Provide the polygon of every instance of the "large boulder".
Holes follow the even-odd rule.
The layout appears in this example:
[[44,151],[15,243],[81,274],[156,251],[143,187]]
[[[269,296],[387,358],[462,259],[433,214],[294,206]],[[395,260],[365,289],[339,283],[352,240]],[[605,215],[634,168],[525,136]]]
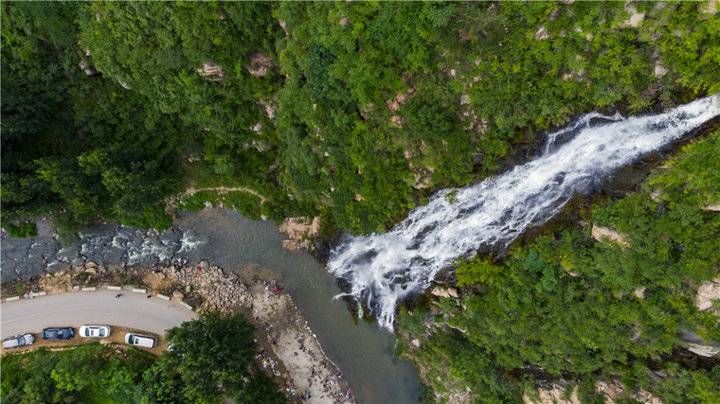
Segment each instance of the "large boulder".
[[[625,398],[626,388],[619,380],[606,381],[600,380],[595,383],[595,391],[604,396],[606,404],[612,404]],[[660,404],[664,403],[661,399],[653,395],[645,390],[642,389],[630,392],[630,397],[635,401],[646,404]]]
[[432,289],[431,294],[435,296],[446,298],[458,298],[459,296],[457,289],[450,287],[441,287],[439,286]]
[[720,354],[720,346],[709,345],[694,343],[687,343],[686,347],[689,351],[694,353],[697,355],[704,357],[712,357]]
[[249,56],[250,63],[247,65],[245,67],[252,76],[257,77],[262,77],[266,76],[269,72],[273,64],[271,58],[259,52],[252,52]]
[[626,12],[629,14],[629,18],[625,21],[624,20],[623,26],[627,27],[636,28],[640,26],[644,20],[645,16],[645,13],[638,12],[635,6],[631,4],[627,4],[625,7]]
[[295,217],[285,219],[279,227],[280,232],[288,236],[288,239],[282,241],[283,247],[290,250],[298,250],[302,248],[308,249],[310,246],[311,239],[319,235],[321,224],[320,217],[315,217],[311,219],[308,217]]
[[224,77],[224,70],[220,66],[216,64],[211,62],[207,62],[202,65],[202,67],[197,69],[197,71],[201,76],[207,80],[212,81],[221,81]]
[[704,283],[698,288],[696,297],[695,302],[697,308],[702,311],[710,309],[713,305],[715,300],[720,300],[720,277],[718,277],[713,280]]
[[593,224],[591,232],[592,236],[595,240],[602,241],[609,241],[614,243],[620,246],[625,248],[629,246],[629,242],[627,240],[627,236],[612,229],[607,227],[597,225]]
[[694,332],[690,330],[681,329],[679,335],[680,339],[683,341],[682,345],[689,351],[703,357],[712,357],[720,354],[720,343],[711,341],[707,341]]
[[551,386],[543,388],[538,388],[537,393],[537,398],[530,397],[528,394],[524,394],[522,398],[524,404],[581,404],[577,392],[577,387],[574,387],[569,397],[565,399],[566,393],[566,386],[558,384],[552,384]]

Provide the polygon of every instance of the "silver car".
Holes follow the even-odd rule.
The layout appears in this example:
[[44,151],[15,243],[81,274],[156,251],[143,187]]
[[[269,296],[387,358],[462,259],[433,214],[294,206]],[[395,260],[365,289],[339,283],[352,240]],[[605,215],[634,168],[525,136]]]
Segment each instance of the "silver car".
[[3,340],[3,348],[7,349],[16,348],[33,344],[35,340],[35,338],[32,334],[28,333],[27,334],[14,336]]
[[111,328],[106,325],[84,325],[79,328],[79,336],[87,338],[103,338],[108,337],[111,333]]

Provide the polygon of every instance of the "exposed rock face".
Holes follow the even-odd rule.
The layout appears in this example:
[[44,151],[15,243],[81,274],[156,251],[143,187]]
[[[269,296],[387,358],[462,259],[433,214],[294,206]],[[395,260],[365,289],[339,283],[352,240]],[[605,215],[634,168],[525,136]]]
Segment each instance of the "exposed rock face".
[[414,181],[413,188],[420,190],[421,189],[425,189],[429,188],[432,184],[432,170],[426,169],[421,167],[414,170],[413,174],[414,176]]
[[664,76],[668,73],[668,70],[658,61],[657,61],[654,68],[654,74],[656,78],[660,78]]
[[537,399],[529,397],[527,394],[523,395],[523,402],[526,404],[581,404],[581,401],[579,400],[576,386],[572,391],[569,399],[564,398],[565,394],[565,386],[554,384],[547,388],[539,388],[537,391],[538,395]]
[[252,76],[257,77],[262,77],[266,76],[269,72],[273,64],[271,58],[259,52],[254,52],[249,55],[250,64],[245,66],[245,67]]
[[638,12],[634,5],[629,4],[624,8],[630,16],[623,24],[626,27],[630,27],[635,28],[640,26],[644,20],[646,14]]
[[298,250],[302,248],[310,249],[311,239],[319,234],[321,225],[320,217],[314,217],[312,220],[307,217],[286,218],[279,227],[280,232],[287,235],[289,239],[282,242],[283,247],[290,250]]
[[278,23],[283,30],[286,36],[290,35],[289,34],[287,27],[287,24],[285,20],[280,19],[279,21],[278,19]]
[[718,5],[720,2],[719,0],[708,0],[705,4],[701,4],[700,8],[702,13],[705,14],[710,15],[714,15],[716,14],[718,9]]
[[390,117],[390,121],[392,125],[398,128],[402,128],[404,124],[405,121],[404,120],[401,116],[397,115],[393,115]]
[[720,212],[720,203],[716,204],[710,205],[704,207],[703,210],[716,212]]
[[693,331],[681,329],[679,333],[679,338],[683,341],[683,345],[687,350],[696,354],[697,355],[705,357],[711,357],[720,354],[720,343],[714,342],[709,342],[705,340]]
[[712,357],[716,355],[720,354],[720,346],[707,345],[695,343],[687,343],[686,348],[691,352],[703,357]]
[[402,105],[408,101],[410,97],[414,94],[416,88],[410,87],[404,93],[400,93],[390,100],[386,101],[386,106],[391,112],[395,112],[399,110]]
[[[596,382],[595,387],[596,392],[605,396],[605,404],[612,404],[621,399],[622,399],[626,392],[626,387],[620,382],[616,380],[609,382],[600,380]],[[631,398],[641,403],[648,404],[663,404],[661,399],[642,389],[630,394]]]
[[713,307],[714,301],[720,300],[720,277],[718,277],[713,280],[704,283],[698,288],[695,302],[698,309],[702,311],[707,310]]
[[349,23],[349,21],[348,17],[344,16],[340,19],[339,23],[342,27],[346,27]]
[[656,190],[655,190],[651,192],[650,195],[651,200],[657,203],[658,203],[662,202],[662,198],[663,194],[662,191]]
[[534,36],[536,40],[545,40],[549,38],[549,34],[544,26],[540,26],[536,32]]
[[273,101],[261,101],[260,103],[264,109],[265,112],[267,116],[270,120],[274,120],[277,108]]
[[609,228],[593,224],[592,231],[592,236],[595,240],[602,241],[607,240],[612,242],[624,248],[629,247],[629,243],[626,236],[616,231]]
[[202,67],[197,69],[197,71],[201,76],[207,80],[212,81],[219,81],[223,80],[224,76],[224,70],[218,65],[211,62],[203,63]]
[[449,298],[457,298],[459,297],[457,289],[450,287],[445,288],[443,287],[439,287],[439,286],[432,289],[431,293],[432,295],[440,297]]
[[130,90],[132,87],[124,81],[119,79],[118,80],[118,84],[123,88],[127,90]]
[[[192,267],[182,267],[170,266],[159,271],[147,272],[143,277],[144,282],[156,290],[162,290],[166,288],[184,288],[188,286],[203,298],[203,302],[201,309],[208,311],[217,311],[229,313],[252,306],[252,299],[247,288],[234,273],[225,273],[218,267],[210,266],[204,261]],[[182,298],[183,293],[176,289],[172,294],[174,298]]]

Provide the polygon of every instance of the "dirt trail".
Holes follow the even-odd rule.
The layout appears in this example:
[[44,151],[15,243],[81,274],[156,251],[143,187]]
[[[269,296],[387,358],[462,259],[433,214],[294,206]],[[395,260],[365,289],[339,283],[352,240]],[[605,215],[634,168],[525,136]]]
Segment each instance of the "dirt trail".
[[206,191],[216,191],[222,194],[232,192],[245,192],[253,195],[260,199],[262,205],[267,201],[266,197],[254,190],[250,188],[240,186],[236,187],[224,187],[226,186],[212,187],[196,188],[191,186],[182,193],[180,197],[188,197],[193,195],[196,193]]

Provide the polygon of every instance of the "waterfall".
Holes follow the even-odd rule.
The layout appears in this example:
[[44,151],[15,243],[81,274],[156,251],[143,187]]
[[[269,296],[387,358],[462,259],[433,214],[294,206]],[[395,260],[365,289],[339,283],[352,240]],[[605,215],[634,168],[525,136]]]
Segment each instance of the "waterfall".
[[350,295],[370,308],[382,326],[392,329],[397,302],[412,294],[421,293],[428,288],[439,271],[450,266],[456,259],[471,256],[481,247],[505,248],[529,227],[542,224],[559,212],[574,194],[589,192],[616,169],[636,161],[644,155],[676,141],[692,130],[720,114],[720,93],[687,104],[662,114],[625,118],[619,115],[608,117],[595,113],[587,114],[568,127],[549,135],[542,155],[505,173],[464,188],[442,190],[434,194],[426,205],[413,209],[407,218],[386,233],[347,238],[332,251],[328,264],[329,271],[336,276],[345,279],[351,287]]

